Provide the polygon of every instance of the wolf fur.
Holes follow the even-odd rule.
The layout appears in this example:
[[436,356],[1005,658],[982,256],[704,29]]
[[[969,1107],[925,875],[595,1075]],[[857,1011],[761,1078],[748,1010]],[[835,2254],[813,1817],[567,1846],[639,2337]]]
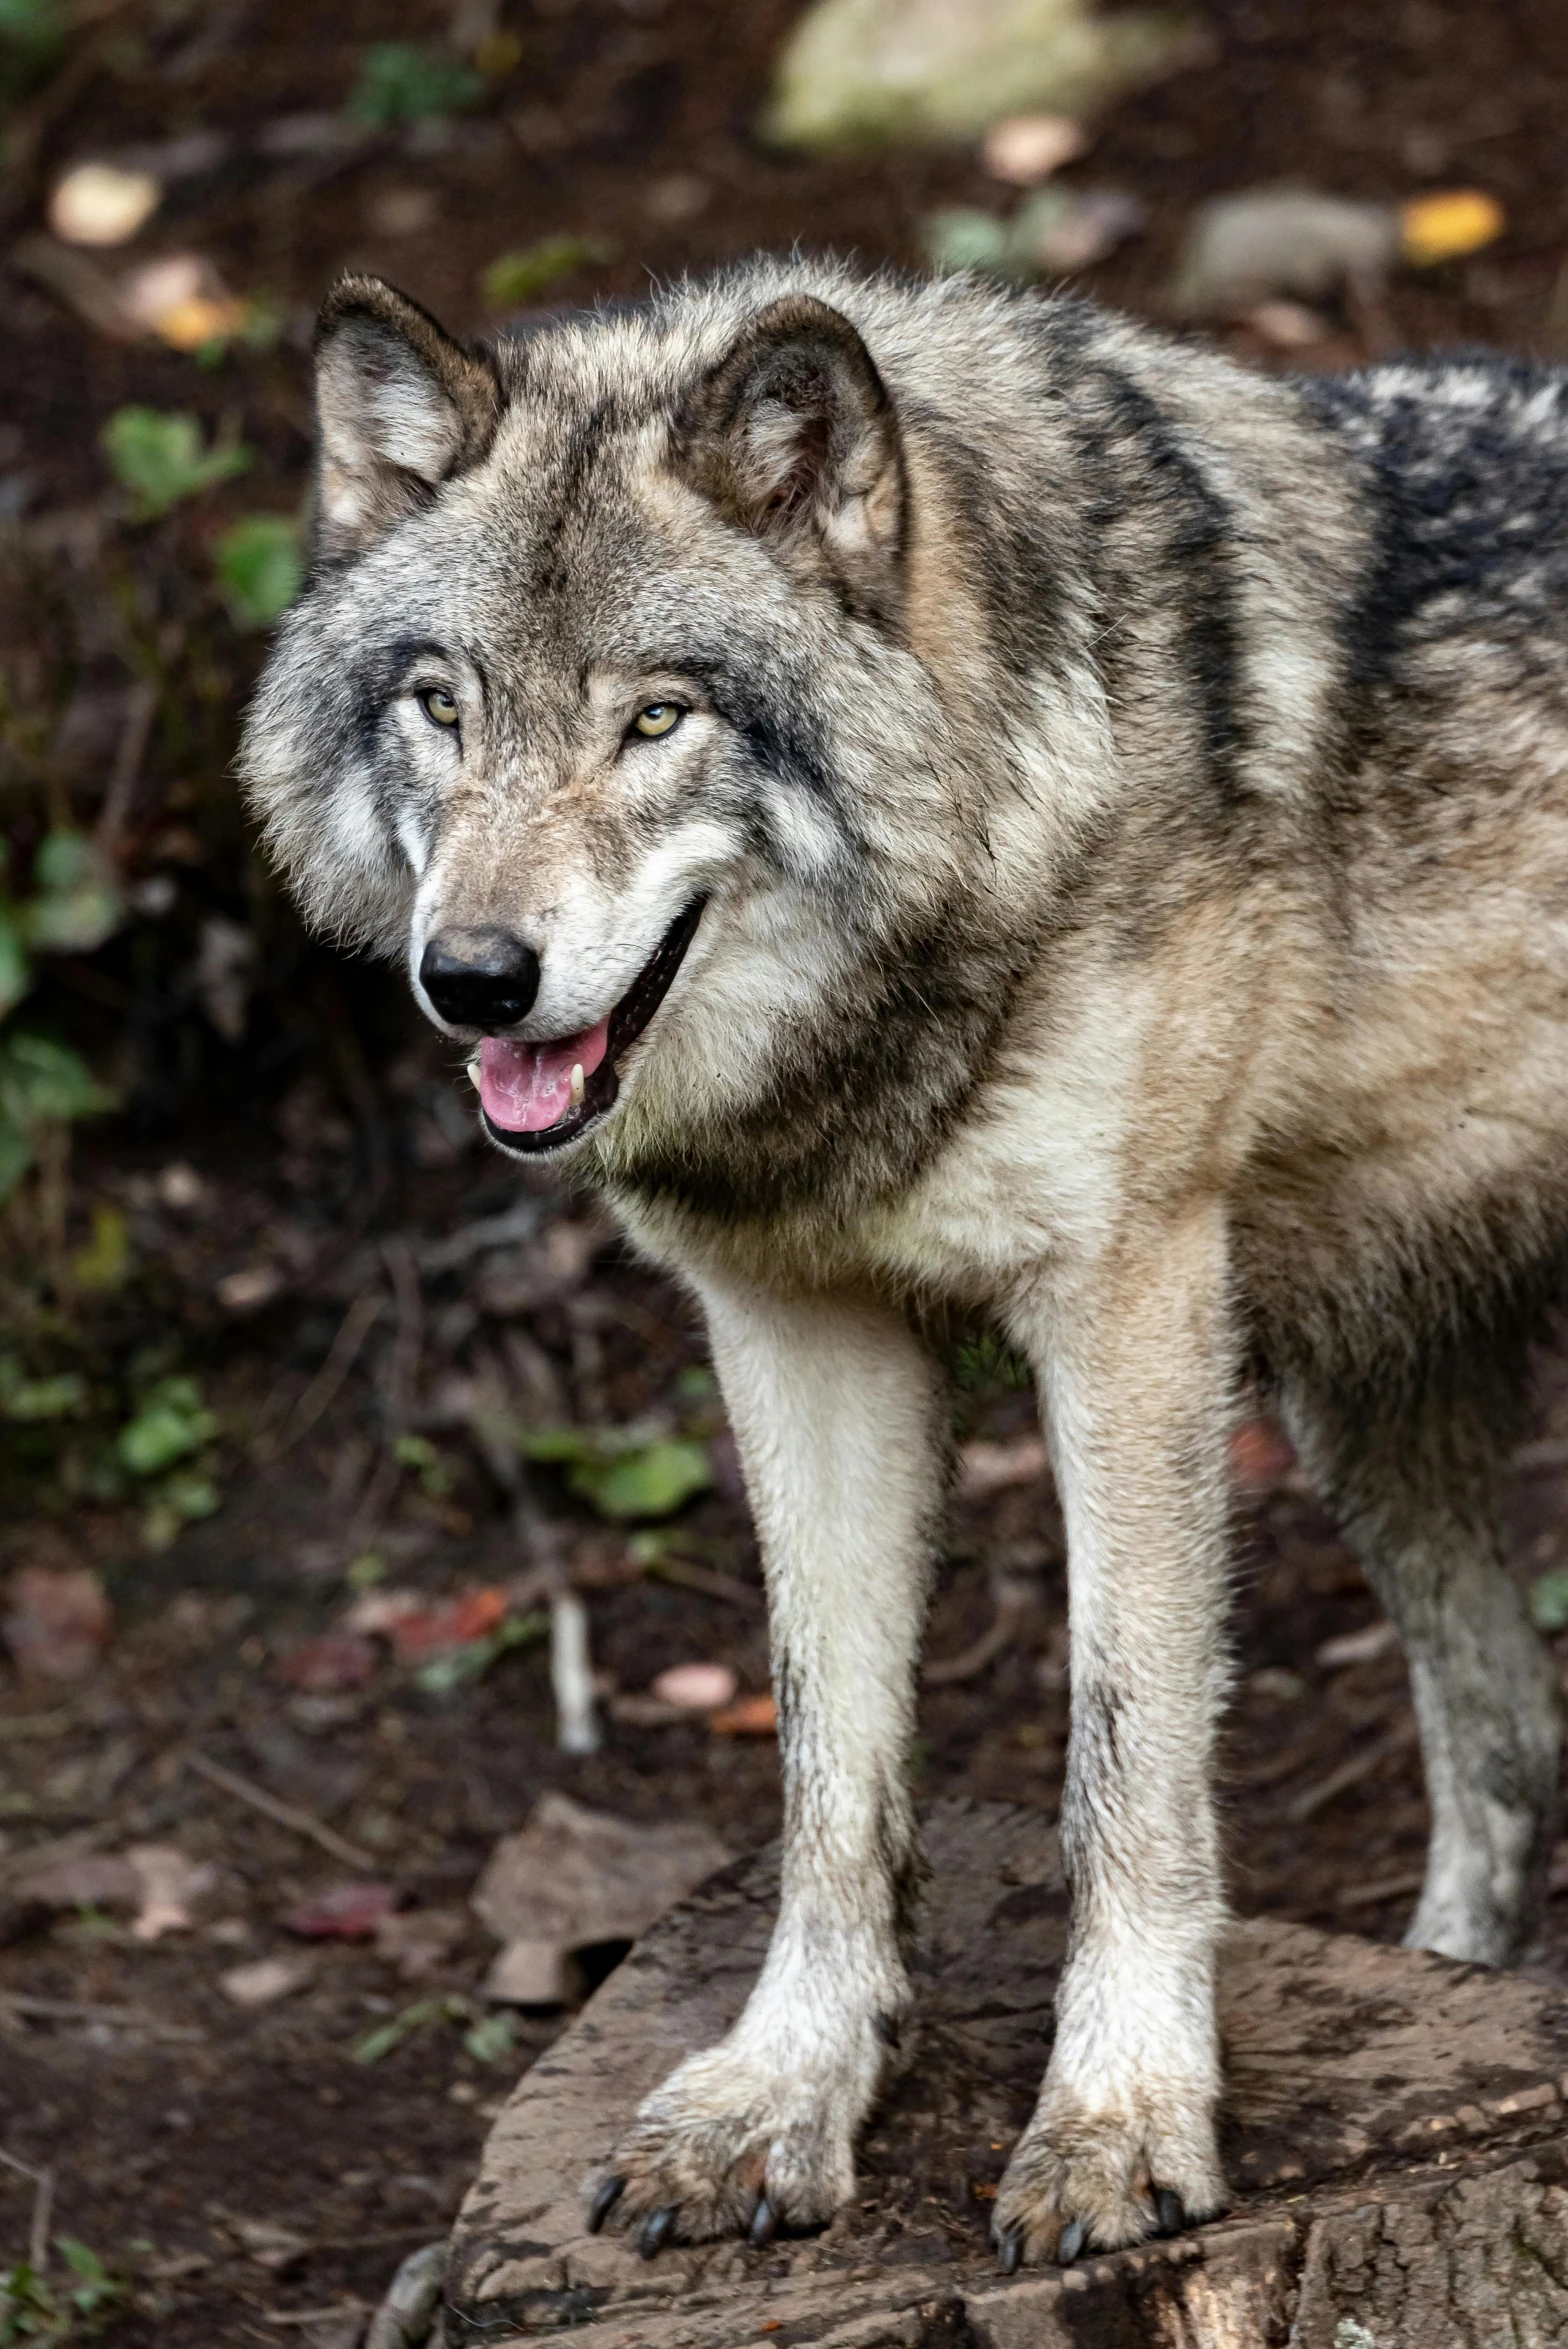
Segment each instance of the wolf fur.
[[[669,993],[618,1063],[619,1098],[573,1111],[557,1154],[701,1300],[760,1535],[768,1580],[787,1816],[782,1906],[767,1964],[736,2028],[650,2096],[607,2161],[592,2215],[663,2238],[821,2221],[851,2189],[854,2146],[911,2000],[904,1945],[919,1866],[906,1774],[919,1631],[944,1499],[946,1405],[934,1332],[954,1313],[989,1316],[1032,1361],[1068,1529],[1073,1702],[1061,1835],[1074,1921],[1045,2083],[995,2203],[1004,2263],[1117,2245],[1222,2208],[1213,1973],[1224,1906],[1211,1751],[1226,1682],[1227,1435],[1243,1374],[1261,1366],[1407,1647],[1433,1812],[1412,1943],[1495,1964],[1529,1935],[1554,1834],[1559,1719],[1554,1676],[1500,1558],[1494,1495],[1568,1237],[1568,418],[1564,379],[1483,359],[1389,365],[1340,383],[1267,380],[1074,302],[766,260],[653,301],[469,352],[378,281],[345,281],[320,331],[319,560],[275,644],[247,726],[244,773],[267,838],[315,920],[420,969],[429,943],[480,959],[497,936],[537,956],[537,1000],[507,1033],[520,1048],[586,1032],[635,988],[685,907],[703,910]],[[637,710],[683,709],[665,740],[637,738]]]

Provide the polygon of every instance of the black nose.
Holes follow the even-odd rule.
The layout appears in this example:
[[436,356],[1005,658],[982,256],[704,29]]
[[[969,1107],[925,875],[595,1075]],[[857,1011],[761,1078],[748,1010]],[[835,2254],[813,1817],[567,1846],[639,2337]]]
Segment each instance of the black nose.
[[421,985],[439,1016],[454,1025],[491,1032],[509,1027],[524,1018],[536,999],[540,976],[539,956],[510,933],[498,930],[465,935],[460,946],[436,937],[424,949],[419,974]]

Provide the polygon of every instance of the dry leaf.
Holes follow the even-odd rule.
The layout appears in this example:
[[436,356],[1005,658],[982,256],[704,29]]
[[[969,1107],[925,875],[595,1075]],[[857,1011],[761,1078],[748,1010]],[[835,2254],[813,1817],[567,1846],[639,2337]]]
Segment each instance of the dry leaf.
[[1497,199],[1478,189],[1459,189],[1433,193],[1404,203],[1399,215],[1402,256],[1414,266],[1425,267],[1468,255],[1497,240],[1506,228],[1505,210]]
[[397,1888],[385,1882],[366,1881],[341,1884],[283,1913],[280,1921],[287,1931],[307,1939],[369,1940],[375,1937],[397,1907]]
[[1051,114],[1031,114],[1010,117],[994,125],[986,134],[981,150],[986,169],[993,177],[1013,185],[1032,186],[1050,177],[1053,173],[1085,152],[1090,141],[1082,124],[1067,116]]
[[742,1698],[735,1705],[713,1714],[708,1726],[719,1735],[772,1736],[777,1734],[778,1713],[776,1701],[771,1693],[761,1693]]
[[169,1932],[192,1929],[191,1905],[216,1882],[216,1870],[209,1864],[196,1864],[175,1845],[141,1844],[130,1847],[124,1855],[138,1885],[139,1909],[131,1929],[136,1939],[152,1941]]
[[735,1695],[738,1683],[736,1673],[724,1664],[694,1662],[673,1667],[658,1675],[652,1683],[650,1693],[655,1700],[687,1712],[706,1712],[729,1705]]
[[75,166],[57,183],[48,205],[48,222],[55,235],[70,244],[99,247],[120,245],[132,239],[158,209],[163,192],[160,182],[148,172],[122,170],[109,164],[89,162]]
[[292,1687],[315,1695],[362,1687],[375,1673],[377,1657],[370,1640],[354,1630],[338,1629],[301,1642],[288,1650],[278,1662],[279,1675]]
[[12,1576],[8,1587],[9,1609],[0,1625],[0,1631],[20,1672],[59,1681],[83,1678],[93,1670],[113,1628],[110,1606],[98,1576],[89,1569],[56,1570],[23,1567]]
[[242,2008],[258,2008],[299,1991],[311,1980],[314,1970],[313,1960],[302,1957],[273,1957],[252,1961],[228,1970],[219,1977],[219,1988],[229,2000]]

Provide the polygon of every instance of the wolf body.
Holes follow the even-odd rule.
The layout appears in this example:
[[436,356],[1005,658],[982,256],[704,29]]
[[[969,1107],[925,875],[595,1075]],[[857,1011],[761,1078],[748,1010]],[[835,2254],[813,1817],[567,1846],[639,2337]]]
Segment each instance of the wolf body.
[[501,1148],[551,1156],[604,1190],[632,1237],[700,1298],[763,1545],[787,1811],[782,1904],[769,1958],[739,2023],[648,2098],[607,2160],[591,2211],[643,2240],[821,2221],[852,2188],[853,2148],[910,2002],[904,1950],[919,1861],[905,1774],[920,1626],[944,1497],[947,1406],[933,1331],[954,1313],[989,1316],[1032,1361],[1069,1537],[1072,1722],[1060,1832],[1074,1915],[1049,2067],[995,2203],[1003,2264],[1116,2245],[1222,2208],[1213,1968],[1224,1905],[1210,1757],[1225,1685],[1226,1441],[1243,1376],[1260,1365],[1406,1644],[1432,1803],[1431,1855],[1409,1939],[1467,1960],[1503,1961],[1530,1931],[1554,1834],[1559,1726],[1555,1678],[1500,1559],[1494,1492],[1524,1398],[1527,1351],[1568,1244],[1568,405],[1563,379],[1484,360],[1391,365],[1343,382],[1266,380],[1079,304],[764,261],[703,285],[475,353],[378,281],[346,280],[322,317],[318,565],[273,649],[248,725],[244,767],[267,837],[317,920],[405,959],[425,1009],[479,1052],[485,1123]]

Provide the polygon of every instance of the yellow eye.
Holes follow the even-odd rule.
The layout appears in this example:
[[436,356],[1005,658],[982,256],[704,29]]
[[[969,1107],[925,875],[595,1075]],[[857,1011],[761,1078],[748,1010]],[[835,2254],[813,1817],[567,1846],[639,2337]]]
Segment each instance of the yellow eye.
[[459,720],[459,708],[455,697],[448,689],[434,688],[422,692],[418,697],[425,713],[436,725],[447,728],[455,727]]
[[666,702],[657,702],[644,707],[633,720],[633,729],[640,737],[652,739],[666,735],[674,729],[683,714],[682,705]]

